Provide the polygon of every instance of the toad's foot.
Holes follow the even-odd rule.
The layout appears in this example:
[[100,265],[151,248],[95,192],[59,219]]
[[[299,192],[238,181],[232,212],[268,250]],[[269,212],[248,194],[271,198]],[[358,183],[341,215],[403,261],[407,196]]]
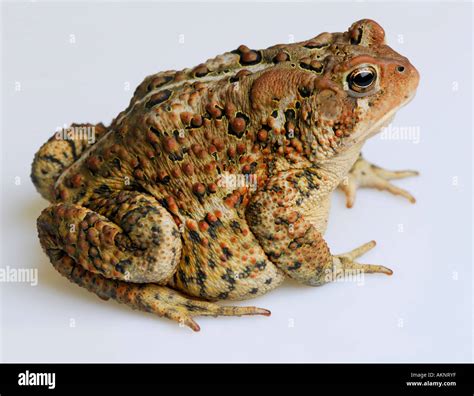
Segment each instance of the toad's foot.
[[[332,264],[332,270],[328,271],[328,276],[333,277],[338,277],[350,274],[351,276],[358,272],[369,273],[383,273],[388,275],[392,275],[393,271],[386,267],[378,265],[368,264],[362,264],[355,261],[355,259],[361,256],[376,246],[376,241],[371,241],[364,244],[347,253],[332,256],[333,261]],[[326,281],[335,280],[333,279],[329,279]]]
[[222,306],[217,304],[188,297],[168,287],[155,284],[141,284],[125,282],[106,278],[101,275],[90,272],[74,262],[72,258],[57,250],[56,257],[52,258],[53,265],[60,273],[74,283],[94,293],[104,300],[113,299],[134,309],[152,313],[176,321],[181,325],[185,325],[198,332],[201,327],[194,321],[193,316],[215,316],[270,315],[270,311],[256,307]]
[[408,170],[398,171],[389,171],[381,168],[368,162],[360,155],[345,179],[340,183],[339,188],[346,194],[346,205],[349,209],[353,206],[355,199],[357,189],[366,187],[389,191],[393,194],[402,196],[406,198],[412,203],[416,202],[415,198],[407,191],[396,186],[388,181],[394,179],[399,179],[419,175],[417,171]]

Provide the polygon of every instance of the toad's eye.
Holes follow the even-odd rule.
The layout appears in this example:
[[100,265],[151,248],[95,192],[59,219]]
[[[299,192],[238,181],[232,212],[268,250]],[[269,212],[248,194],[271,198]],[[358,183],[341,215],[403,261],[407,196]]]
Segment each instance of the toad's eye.
[[365,66],[354,70],[347,76],[347,80],[349,88],[353,91],[359,93],[364,93],[370,90],[374,85],[377,78],[377,72],[373,67],[369,66]]

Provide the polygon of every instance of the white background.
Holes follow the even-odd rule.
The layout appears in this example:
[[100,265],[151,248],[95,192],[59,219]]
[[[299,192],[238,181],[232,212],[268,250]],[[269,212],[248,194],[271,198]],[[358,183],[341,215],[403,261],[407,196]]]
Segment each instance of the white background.
[[[472,361],[472,353],[472,81],[472,4],[427,2],[406,4],[348,3],[168,3],[129,3],[65,4],[37,2],[2,5],[2,18],[1,267],[38,268],[39,285],[1,283],[1,359],[8,362],[27,361],[284,362],[353,362]],[[40,198],[29,178],[30,166],[35,152],[57,128],[75,122],[108,122],[127,105],[137,84],[146,76],[161,70],[187,68],[244,43],[253,49],[288,42],[290,34],[299,42],[325,31],[343,31],[360,18],[373,18],[385,28],[390,45],[411,60],[422,75],[417,97],[398,113],[393,125],[418,127],[421,141],[385,140],[375,136],[363,150],[367,159],[390,169],[418,169],[422,176],[396,182],[416,195],[417,205],[384,192],[369,190],[359,191],[354,209],[345,209],[343,194],[335,192],[326,239],[334,253],[344,252],[374,238],[379,244],[360,261],[384,264],[394,270],[394,276],[366,275],[364,284],[338,283],[312,289],[289,282],[267,295],[243,303],[271,309],[272,317],[196,318],[203,330],[196,334],[169,321],[135,311],[114,302],[105,302],[61,277],[52,267],[37,241],[35,220],[48,203]],[[182,33],[185,43],[178,43]]]

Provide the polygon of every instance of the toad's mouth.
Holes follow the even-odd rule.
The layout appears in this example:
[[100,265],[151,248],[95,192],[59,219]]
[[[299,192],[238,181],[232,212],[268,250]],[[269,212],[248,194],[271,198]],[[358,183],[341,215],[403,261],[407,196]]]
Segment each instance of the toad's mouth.
[[363,131],[356,135],[360,135],[358,137],[355,137],[355,141],[359,140],[361,135],[364,135],[363,139],[365,140],[372,137],[380,132],[384,128],[388,126],[393,120],[396,114],[401,108],[405,106],[412,101],[416,94],[416,90],[413,90],[399,106],[390,110],[367,130]]

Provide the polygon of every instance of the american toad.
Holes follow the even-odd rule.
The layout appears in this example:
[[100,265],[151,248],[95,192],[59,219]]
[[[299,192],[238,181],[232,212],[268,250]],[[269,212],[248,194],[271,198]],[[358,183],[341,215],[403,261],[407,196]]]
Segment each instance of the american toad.
[[[74,124],[66,134],[53,136],[36,154],[32,169],[32,179],[39,192],[52,203],[41,214],[37,222],[41,245],[56,269],[70,280],[105,299],[111,298],[135,308],[179,321],[195,330],[200,328],[192,318],[197,315],[270,315],[269,310],[252,307],[221,306],[214,301],[248,299],[275,289],[287,276],[312,287],[329,282],[340,270],[391,274],[391,270],[383,266],[359,264],[355,259],[375,245],[373,241],[345,254],[333,256],[323,238],[328,216],[330,195],[341,183],[351,207],[357,187],[375,187],[413,198],[387,181],[392,178],[410,176],[416,172],[388,172],[365,161],[360,155],[362,145],[392,119],[393,115],[414,96],[420,76],[409,61],[386,45],[384,30],[372,20],[360,20],[343,33],[323,33],[307,41],[256,50],[243,46],[190,69],[162,72],[148,77],[138,86],[127,109],[120,113],[110,125]],[[92,131],[95,142],[79,132]]]

